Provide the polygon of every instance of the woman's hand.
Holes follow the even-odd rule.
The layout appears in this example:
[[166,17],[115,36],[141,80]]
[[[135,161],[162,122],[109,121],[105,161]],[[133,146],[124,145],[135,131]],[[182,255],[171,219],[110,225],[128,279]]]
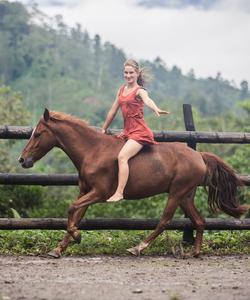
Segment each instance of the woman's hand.
[[155,112],[158,117],[162,114],[171,114],[169,113],[171,112],[167,111],[164,110],[159,109],[155,110]]
[[101,128],[103,129],[100,131],[104,134],[106,134],[106,129]]

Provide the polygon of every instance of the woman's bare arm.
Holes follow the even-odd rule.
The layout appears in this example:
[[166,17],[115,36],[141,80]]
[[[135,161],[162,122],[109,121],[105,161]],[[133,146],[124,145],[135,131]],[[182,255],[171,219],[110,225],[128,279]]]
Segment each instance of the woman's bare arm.
[[155,112],[157,116],[160,116],[160,114],[170,114],[170,112],[168,111],[162,110],[159,108],[157,106],[153,100],[148,96],[148,92],[147,91],[143,89],[139,89],[137,96],[151,109]]
[[118,96],[119,92],[118,90],[118,92],[116,98],[111,108],[108,113],[105,121],[102,127],[102,132],[105,133],[107,129],[113,120],[119,108]]

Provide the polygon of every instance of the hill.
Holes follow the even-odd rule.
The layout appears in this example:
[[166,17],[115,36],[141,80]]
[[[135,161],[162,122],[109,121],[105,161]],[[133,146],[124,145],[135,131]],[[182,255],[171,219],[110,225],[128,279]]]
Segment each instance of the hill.
[[[119,87],[123,81],[122,75],[123,63],[127,56],[123,50],[108,42],[103,42],[98,34],[91,38],[87,31],[78,24],[73,28],[68,27],[64,22],[61,16],[50,18],[42,13],[35,4],[28,8],[17,2],[1,1],[0,9],[0,83],[11,86],[15,90],[22,91],[25,103],[32,114],[34,123],[42,112],[45,106],[51,109],[65,111],[89,120],[93,124],[98,125],[102,123]],[[248,82],[242,82],[241,89],[237,88],[218,74],[216,78],[196,78],[192,68],[188,75],[183,75],[181,70],[176,66],[170,68],[158,57],[153,61],[141,61],[141,65],[150,67],[153,78],[148,88],[152,97],[162,107],[175,112],[173,121],[181,115],[181,107],[183,103],[190,103],[203,116],[207,117],[220,115],[237,107],[237,103],[243,99],[249,97]],[[121,127],[121,119],[118,118],[112,125]]]

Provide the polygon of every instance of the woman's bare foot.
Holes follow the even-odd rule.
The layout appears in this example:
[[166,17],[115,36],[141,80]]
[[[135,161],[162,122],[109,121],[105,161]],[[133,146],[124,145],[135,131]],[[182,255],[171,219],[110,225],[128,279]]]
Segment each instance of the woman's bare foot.
[[108,199],[107,202],[117,202],[123,199],[123,195],[119,193],[116,193]]

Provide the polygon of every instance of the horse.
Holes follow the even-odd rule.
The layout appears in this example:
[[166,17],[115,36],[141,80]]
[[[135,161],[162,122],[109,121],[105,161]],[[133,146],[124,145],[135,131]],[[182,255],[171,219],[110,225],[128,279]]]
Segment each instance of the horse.
[[[124,191],[124,200],[134,200],[144,198],[163,193],[169,194],[165,209],[155,230],[143,241],[128,250],[131,254],[138,255],[155,240],[158,235],[162,233],[170,222],[178,205],[191,220],[196,230],[196,235],[192,255],[198,258],[201,248],[205,221],[194,205],[194,198],[197,186],[202,185],[208,185],[208,203],[213,210],[220,210],[231,216],[238,218],[249,210],[248,206],[241,205],[236,198],[237,186],[241,183],[234,170],[215,154],[195,151],[185,144],[176,142],[168,143],[162,142],[155,145],[146,146],[135,156],[129,160],[130,175]],[[93,128],[86,122],[80,119],[64,113],[45,109],[44,112],[22,152],[19,161],[23,168],[31,168],[35,162],[39,160],[54,147],[62,149],[69,157],[78,171],[79,179],[79,197],[69,206],[68,215],[67,232],[62,240],[58,243],[57,247],[48,253],[51,257],[60,257],[71,241],[81,242],[81,234],[78,228],[80,222],[87,210],[88,206],[97,203],[104,203],[115,191],[118,181],[118,154],[125,142],[116,136],[106,135]]]

